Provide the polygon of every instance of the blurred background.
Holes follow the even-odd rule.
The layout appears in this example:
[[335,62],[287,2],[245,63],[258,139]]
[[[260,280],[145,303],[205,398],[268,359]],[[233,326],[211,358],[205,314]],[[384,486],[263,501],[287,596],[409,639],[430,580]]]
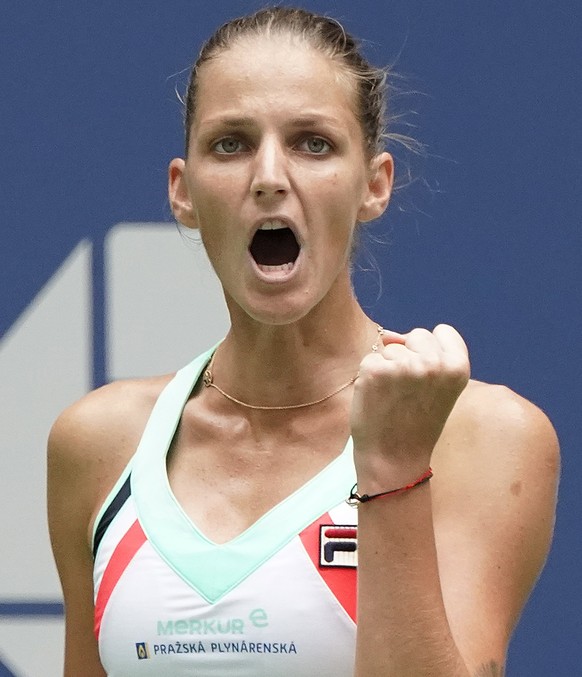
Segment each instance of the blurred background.
[[[183,153],[181,105],[177,99],[203,39],[223,21],[258,8],[263,3],[234,0],[212,3],[179,0],[130,2],[58,0],[48,3],[0,2],[0,497],[0,677],[56,677],[62,671],[62,606],[45,525],[45,441],[51,423],[60,410],[90,389],[115,378],[174,370],[224,334],[228,322],[218,287],[199,244],[181,235],[171,220],[165,191],[168,160]],[[425,147],[420,155],[394,145],[400,184],[386,217],[367,230],[356,267],[355,285],[363,304],[378,322],[398,330],[447,322],[457,326],[470,345],[474,378],[506,384],[539,405],[555,423],[563,451],[563,475],[553,551],[511,643],[508,674],[532,677],[580,674],[579,644],[582,638],[582,551],[580,534],[582,465],[579,455],[582,408],[582,301],[580,263],[582,255],[581,6],[578,0],[490,2],[397,0],[324,0],[296,4],[337,17],[361,39],[372,62],[393,67],[392,132],[411,135]]]

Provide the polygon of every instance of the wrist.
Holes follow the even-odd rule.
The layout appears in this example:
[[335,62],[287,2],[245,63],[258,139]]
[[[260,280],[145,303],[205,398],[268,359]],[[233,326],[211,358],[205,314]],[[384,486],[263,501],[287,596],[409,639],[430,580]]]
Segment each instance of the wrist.
[[355,506],[359,503],[366,503],[372,500],[394,496],[408,492],[428,482],[433,476],[432,468],[429,468],[414,480],[405,485],[373,494],[358,491],[357,482],[353,487],[347,500],[348,504]]
[[422,476],[429,468],[431,461],[431,455],[426,453],[406,455],[402,454],[397,457],[370,453],[362,454],[355,450],[354,459],[357,479],[358,493],[374,494],[405,486]]

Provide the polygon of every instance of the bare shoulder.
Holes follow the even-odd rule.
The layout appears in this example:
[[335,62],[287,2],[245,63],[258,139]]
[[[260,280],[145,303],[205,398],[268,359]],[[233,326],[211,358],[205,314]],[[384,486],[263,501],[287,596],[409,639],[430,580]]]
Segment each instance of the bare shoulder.
[[443,475],[442,489],[443,503],[450,504],[446,497],[455,496],[478,509],[488,510],[492,495],[498,497],[501,502],[511,497],[514,507],[529,500],[531,519],[535,519],[534,508],[538,507],[549,519],[554,510],[560,463],[558,438],[550,421],[542,410],[507,387],[471,381],[460,397],[446,425],[433,458],[435,472]]
[[58,494],[67,493],[71,501],[84,513],[91,513],[106,496],[134,453],[154,404],[162,389],[170,380],[171,376],[114,382],[93,391],[63,411],[54,423],[49,436],[48,445],[49,499],[51,490]]
[[536,474],[544,468],[557,468],[559,461],[559,444],[554,428],[545,413],[537,406],[505,386],[489,384],[471,380],[458,400],[443,434],[443,456],[454,458],[462,453],[468,465],[479,464],[482,472],[486,472],[486,466],[492,466],[497,469],[508,463],[513,465],[534,464]]
[[[446,474],[457,487],[471,487],[470,492],[461,491],[466,505],[493,518],[498,510],[500,518],[511,520],[517,526],[522,519],[524,529],[535,529],[544,523],[547,530],[539,529],[537,533],[548,543],[538,543],[540,549],[548,547],[553,525],[560,464],[558,438],[550,421],[542,410],[507,387],[471,381],[455,407],[443,435],[443,462],[446,468]],[[491,506],[494,496],[497,504]]]
[[139,437],[156,400],[163,388],[170,381],[171,375],[152,378],[121,381],[111,383],[91,392],[70,406],[61,413],[54,423],[49,436],[49,452],[58,455],[64,454],[73,462],[88,462],[92,464],[104,461],[111,461],[113,457],[124,454]]

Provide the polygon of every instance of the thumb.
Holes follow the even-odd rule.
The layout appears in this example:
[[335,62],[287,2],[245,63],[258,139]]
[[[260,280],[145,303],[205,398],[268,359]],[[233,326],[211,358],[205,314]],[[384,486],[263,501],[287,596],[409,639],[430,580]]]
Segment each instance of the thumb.
[[381,341],[384,346],[394,343],[404,345],[406,342],[408,334],[404,334],[388,329],[383,329],[381,335]]

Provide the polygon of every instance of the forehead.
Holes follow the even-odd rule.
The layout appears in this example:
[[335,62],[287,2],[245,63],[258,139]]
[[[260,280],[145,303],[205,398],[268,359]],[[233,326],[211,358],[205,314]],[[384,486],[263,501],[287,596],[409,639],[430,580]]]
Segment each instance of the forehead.
[[269,109],[292,110],[297,113],[305,109],[316,109],[324,113],[333,113],[347,125],[358,125],[356,118],[356,98],[353,78],[340,64],[321,51],[314,48],[301,39],[290,36],[273,34],[268,36],[256,36],[240,38],[231,46],[204,64],[198,74],[196,117],[198,122],[220,110],[234,110],[240,108],[259,111]]

